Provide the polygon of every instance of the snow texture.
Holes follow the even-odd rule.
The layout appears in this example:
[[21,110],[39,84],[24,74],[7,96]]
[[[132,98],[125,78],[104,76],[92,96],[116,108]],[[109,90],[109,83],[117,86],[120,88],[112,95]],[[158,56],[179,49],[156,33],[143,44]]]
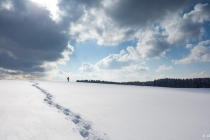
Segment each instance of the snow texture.
[[54,82],[36,81],[33,83],[26,81],[14,81],[0,80],[0,139],[7,140],[59,140],[57,139],[67,140],[71,139],[76,140],[135,140],[139,139],[144,140],[188,140],[209,139],[210,135],[210,89],[184,89],[152,87],[131,86],[119,85],[112,85],[88,83]]
[[68,108],[66,108],[62,106],[58,103],[55,103],[52,99],[53,96],[49,93],[40,87],[39,88],[38,83],[33,84],[33,86],[40,90],[40,91],[46,95],[46,98],[43,100],[48,104],[56,108],[71,119],[75,124],[77,126],[77,130],[78,130],[81,136],[88,140],[108,140],[109,138],[105,135],[99,135],[99,133],[95,131],[91,128],[91,122],[89,121],[87,121],[81,118],[80,115],[77,114],[73,112]]
[[3,140],[85,140],[74,131],[74,123],[65,120],[62,114],[58,113],[54,110],[45,104],[43,100],[44,96],[40,91],[33,87],[31,82],[26,81],[0,80],[0,139]]

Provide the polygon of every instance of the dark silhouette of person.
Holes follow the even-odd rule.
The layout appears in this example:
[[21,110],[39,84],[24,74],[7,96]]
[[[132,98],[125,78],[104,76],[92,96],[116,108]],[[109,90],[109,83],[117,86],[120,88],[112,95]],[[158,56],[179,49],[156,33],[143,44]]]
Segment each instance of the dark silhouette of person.
[[69,76],[67,79],[69,83]]

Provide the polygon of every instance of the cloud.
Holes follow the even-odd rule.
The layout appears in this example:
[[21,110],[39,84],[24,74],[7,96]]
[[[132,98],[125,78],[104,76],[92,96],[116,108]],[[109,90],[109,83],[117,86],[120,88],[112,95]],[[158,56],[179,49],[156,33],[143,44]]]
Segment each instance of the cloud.
[[[146,28],[146,30],[142,30],[138,34],[139,39],[136,47],[128,46],[126,54],[122,55],[118,55],[122,58],[135,61],[135,60],[139,60],[151,58],[159,58],[165,56],[166,52],[169,51],[171,45],[175,45],[184,43],[201,36],[203,34],[204,30],[202,26],[204,22],[209,21],[210,17],[209,7],[210,8],[208,4],[197,4],[191,12],[185,13],[182,18],[178,15],[175,16],[174,20],[170,20],[166,19],[159,25],[154,26],[149,28]],[[187,45],[186,47],[190,48],[193,45]],[[209,57],[206,54],[205,58]]]
[[139,53],[141,58],[155,58],[164,56],[165,54],[169,49],[169,44],[166,39],[164,35],[159,32],[155,31],[147,30],[149,31],[146,31],[143,38],[137,43],[137,47],[136,48],[138,52]]
[[71,72],[67,72],[57,69],[54,70],[50,72],[49,73],[47,77],[44,79],[59,81],[67,81],[67,78],[68,76],[70,81],[75,81],[79,79],[80,77],[81,79],[81,75],[76,74]]
[[156,70],[156,72],[160,72],[168,70],[170,70],[174,67],[170,66],[167,67],[166,65],[163,65],[159,66]]
[[142,0],[113,0],[115,1],[107,0],[110,1],[105,8],[105,10],[106,14],[110,17],[120,26],[137,26],[142,27],[154,24],[155,23],[159,22],[164,19],[165,16],[169,13],[177,12],[179,10],[183,9],[189,1],[187,0],[175,0],[177,1],[171,0],[166,0],[168,1],[162,0],[155,1],[153,0],[146,0],[148,1]]
[[143,66],[139,64],[131,64],[131,65],[123,68],[122,71],[126,71],[137,72],[142,72],[140,71],[144,72],[142,71],[148,71],[149,69],[149,67],[147,66]]
[[0,67],[4,69],[20,71],[27,73],[34,72],[44,72],[45,70],[43,64],[50,62],[56,62],[60,60],[68,60],[67,56],[73,52],[73,48],[69,46],[68,39],[69,41],[68,35],[64,32],[64,28],[60,24],[55,22],[51,17],[49,11],[43,7],[30,1],[10,0],[1,0],[0,5],[0,41]]
[[196,4],[194,7],[194,11],[193,9],[191,12],[184,14],[183,18],[186,19],[190,19],[194,22],[201,23],[205,23],[203,22],[208,21],[210,20],[210,16],[209,11],[210,13],[210,7],[208,3],[203,4],[199,3],[200,4]]
[[33,74],[29,73],[16,70],[11,70],[0,68],[0,79],[17,79],[22,80],[29,79],[27,80],[36,79],[42,80],[46,78],[47,74],[44,72],[33,72]]
[[196,72],[191,75],[191,77],[197,78],[201,78],[204,77],[202,78],[210,77],[210,74],[205,71],[200,71],[202,72]]
[[65,26],[70,26],[69,32],[72,38],[79,42],[80,41],[84,41],[90,39],[96,40],[99,45],[115,46],[122,42],[140,38],[137,34],[142,31],[143,28],[147,28],[152,26],[155,24],[162,22],[169,13],[176,13],[185,8],[190,0],[180,0],[176,1],[172,0],[167,1],[161,0],[155,2],[151,0],[147,1],[141,0],[126,0],[122,1],[118,0],[104,0],[100,1],[94,0],[87,1],[81,0],[74,0],[68,1],[64,0],[60,0],[58,5],[61,11],[62,23]]
[[187,49],[191,49],[193,46],[193,44],[188,44],[185,46]]
[[4,75],[19,75],[23,73],[20,71],[11,70],[7,70],[2,68],[0,68],[0,72],[1,76]]
[[141,34],[144,36],[139,40],[136,47],[130,46],[127,47],[126,50],[120,50],[122,51],[118,54],[111,54],[108,56],[102,59],[98,62],[97,61],[96,66],[102,69],[119,69],[123,67],[130,66],[133,62],[140,61],[151,58],[158,58],[164,56],[165,54],[169,49],[169,45],[166,40],[164,35],[157,31],[155,31],[149,30]]
[[135,35],[138,30],[136,30],[132,28],[118,28],[116,24],[114,24],[112,20],[104,13],[103,9],[92,9],[85,11],[84,15],[80,15],[82,16],[77,20],[76,21],[71,23],[70,32],[71,37],[75,39],[77,42],[84,41],[90,39],[96,40],[99,45],[115,46],[122,42],[131,40],[135,38]]
[[82,65],[79,69],[80,71],[87,72],[92,72],[96,70],[96,67],[93,65],[89,63],[85,62],[86,63],[82,63]]
[[125,51],[123,50],[119,53],[121,54],[111,54],[108,56],[102,59],[96,63],[96,66],[101,69],[119,69],[126,66],[130,65],[130,60],[128,59],[123,59],[124,54],[125,56]]
[[[18,74],[24,76],[24,73],[28,77],[48,77],[58,74],[62,77],[57,67],[57,64],[64,64],[71,59],[68,57],[75,51],[70,41],[75,42],[79,42],[89,40],[95,40],[100,45],[115,46],[126,41],[137,41],[137,45],[129,46],[124,50],[122,50],[117,54],[111,54],[98,61],[95,65],[88,63],[83,63],[79,69],[90,73],[98,68],[105,71],[107,70],[142,71],[148,71],[149,67],[138,64],[145,60],[164,57],[171,46],[189,43],[191,41],[202,37],[205,33],[204,24],[210,20],[210,6],[207,4],[199,4],[195,5],[193,10],[185,13],[186,7],[193,3],[188,0],[167,0],[169,1],[161,0],[157,1],[149,0],[100,0],[59,0],[57,6],[57,13],[53,13],[45,8],[29,0],[22,1],[20,0],[0,0],[0,68],[3,68],[2,73],[14,75]],[[175,64],[198,62],[209,62],[209,47],[204,45],[193,46],[189,44],[185,46],[192,52],[189,56],[180,60],[174,60]],[[60,16],[57,21],[54,16]]]
[[[139,40],[139,45],[145,41],[145,35],[155,39],[153,43],[151,39],[148,43],[149,45],[142,55],[146,57],[150,57],[153,56],[153,53],[158,57],[163,55],[168,49],[170,45],[177,45],[185,43],[192,39],[195,39],[202,36],[206,30],[202,27],[204,22],[209,21],[209,4],[197,4],[192,11],[186,13],[182,16],[182,12],[186,9],[189,4],[190,0],[180,0],[176,1],[172,0],[167,1],[161,0],[155,2],[151,0],[147,1],[140,0],[126,0],[122,1],[118,0],[95,1],[95,0],[88,1],[78,0],[80,1],[73,0],[69,1],[61,0],[59,4],[60,10],[64,13],[61,14],[64,25],[70,26],[69,32],[72,38],[79,42],[91,39],[96,40],[99,45],[115,46],[122,42],[129,41],[136,39]],[[154,25],[160,25],[160,33],[151,33]],[[144,41],[141,41],[143,36],[144,37]],[[152,47],[156,45],[158,47]],[[147,44],[143,44],[144,46]]]
[[195,47],[191,48],[190,53],[188,56],[182,59],[178,60],[172,60],[172,62],[174,62],[176,64],[188,64],[192,63],[205,62],[210,62],[210,40],[205,40],[207,41],[203,41],[199,43]]
[[[111,54],[108,56],[102,59],[93,65],[89,63],[86,62],[82,64],[82,66],[78,69],[81,71],[87,72],[92,73],[90,72],[109,73],[114,73],[112,72],[120,73],[141,72],[147,72],[149,69],[145,62],[140,63],[136,61],[130,60],[132,59],[127,59],[127,55],[126,57],[124,57],[126,54],[124,50],[123,50],[119,53],[121,54]],[[96,77],[101,77],[101,74],[98,74],[100,75]],[[89,73],[88,76],[90,75]]]
[[201,37],[204,33],[205,31],[203,27],[203,23],[210,21],[210,5],[206,4],[198,4],[194,6],[194,10],[190,11],[191,12],[186,13],[182,16],[178,15],[170,15],[170,19],[169,17],[164,20],[164,21],[160,23],[166,35],[168,35],[167,41],[171,44],[176,45],[183,44],[188,42],[191,40]]

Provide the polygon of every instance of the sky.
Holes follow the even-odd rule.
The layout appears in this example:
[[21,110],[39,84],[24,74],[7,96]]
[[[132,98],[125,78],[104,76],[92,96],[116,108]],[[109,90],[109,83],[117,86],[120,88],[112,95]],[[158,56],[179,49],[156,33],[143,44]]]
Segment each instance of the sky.
[[168,78],[195,78],[210,77],[210,1],[208,0],[142,0],[0,0],[0,79],[21,79],[26,80],[33,79],[37,80],[66,81],[68,76],[71,81],[86,79],[113,81],[150,81],[155,79]]

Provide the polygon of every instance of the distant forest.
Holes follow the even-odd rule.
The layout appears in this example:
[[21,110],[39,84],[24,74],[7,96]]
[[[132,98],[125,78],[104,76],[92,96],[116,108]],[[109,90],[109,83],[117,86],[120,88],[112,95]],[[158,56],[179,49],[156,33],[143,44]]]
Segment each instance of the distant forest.
[[131,82],[115,82],[109,81],[91,80],[77,80],[76,82],[96,83],[107,84],[113,84],[128,85],[145,86],[151,86],[164,87],[181,88],[210,88],[210,78],[202,78],[184,79],[180,79],[166,78],[164,79],[159,79],[152,81],[141,82],[137,81]]

